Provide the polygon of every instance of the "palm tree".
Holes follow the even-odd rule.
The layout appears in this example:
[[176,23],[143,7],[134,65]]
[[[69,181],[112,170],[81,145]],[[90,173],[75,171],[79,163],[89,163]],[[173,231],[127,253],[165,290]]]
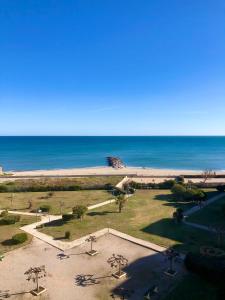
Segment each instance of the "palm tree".
[[119,209],[119,213],[121,213],[123,208],[124,207],[127,200],[126,196],[123,194],[122,194],[118,196],[116,200],[116,204],[117,204]]

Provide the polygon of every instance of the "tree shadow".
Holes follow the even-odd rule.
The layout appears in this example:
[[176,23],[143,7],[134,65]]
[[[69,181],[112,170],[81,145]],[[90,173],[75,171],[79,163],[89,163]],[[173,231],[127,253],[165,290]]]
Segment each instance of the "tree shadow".
[[57,219],[59,220],[54,220],[44,224],[44,227],[57,227],[62,226],[66,223],[68,223],[64,221],[61,219]]
[[0,290],[0,300],[4,299],[9,298],[12,296],[17,296],[30,293],[30,291],[21,292],[15,293],[10,293],[10,290]]
[[114,213],[118,213],[118,211],[109,211],[95,212],[94,211],[92,212],[87,213],[88,216],[104,216],[108,214]]
[[165,238],[174,242],[173,248],[186,252],[189,251],[199,251],[199,248],[203,245],[211,245],[216,243],[209,234],[203,230],[191,227],[183,223],[177,225],[172,218],[164,218],[141,229],[143,232],[147,233],[164,238]]
[[[111,292],[110,297],[114,299],[129,299],[136,300],[143,299],[146,292],[152,289],[152,294],[150,299],[162,299],[168,292],[168,291],[174,283],[175,280],[179,280],[183,273],[183,264],[175,262],[174,265],[175,270],[178,271],[176,277],[172,279],[172,278],[164,273],[168,269],[169,265],[164,254],[162,253],[152,251],[152,254],[140,258],[127,265],[123,270],[127,275],[126,279],[122,283],[118,282],[118,284]],[[157,290],[157,293],[155,294],[154,290]],[[157,287],[157,289],[153,289],[153,287]]]
[[100,284],[101,283],[101,279],[109,278],[113,277],[111,275],[107,276],[109,275],[99,277],[95,277],[94,274],[78,274],[75,278],[75,284],[78,286],[84,287],[92,285]]
[[3,241],[0,243],[4,246],[12,246],[17,244],[11,239],[8,239]]

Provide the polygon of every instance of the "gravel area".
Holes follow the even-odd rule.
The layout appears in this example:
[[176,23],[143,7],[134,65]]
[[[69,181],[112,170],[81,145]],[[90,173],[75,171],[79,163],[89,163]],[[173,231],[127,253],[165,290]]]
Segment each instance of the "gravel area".
[[[93,300],[97,299],[103,300],[112,299],[111,294],[115,295],[115,299],[119,299],[118,295],[123,289],[131,291],[131,300],[143,299],[143,295],[148,288],[155,284],[159,286],[159,293],[154,299],[161,299],[162,295],[171,288],[179,277],[183,274],[182,263],[177,263],[175,268],[179,270],[178,275],[173,278],[163,273],[168,265],[163,255],[110,234],[106,234],[98,239],[93,248],[100,253],[94,257],[87,256],[86,252],[91,246],[87,244],[66,251],[63,256],[61,252],[55,248],[35,238],[33,240],[31,244],[23,248],[7,253],[5,259],[0,264],[1,281],[0,282],[0,297],[6,293],[10,293],[10,299],[34,299],[34,297],[28,292],[33,288],[34,284],[27,281],[24,272],[30,267],[46,265],[47,276],[40,280],[40,285],[45,286],[48,291],[35,299],[48,299],[60,300],[65,299],[70,300],[78,299]],[[112,270],[106,260],[114,253],[123,255],[128,259],[129,263],[125,269],[128,277],[118,280],[111,276]]]

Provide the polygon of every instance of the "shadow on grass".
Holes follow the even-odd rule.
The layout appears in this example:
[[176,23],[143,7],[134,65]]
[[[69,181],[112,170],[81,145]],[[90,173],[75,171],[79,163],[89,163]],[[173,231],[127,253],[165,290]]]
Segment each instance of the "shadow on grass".
[[4,246],[13,246],[17,244],[11,239],[8,239],[1,242],[3,243],[0,243]]
[[61,219],[52,221],[49,222],[44,224],[44,227],[55,227],[62,226],[67,223],[69,222],[66,222]]
[[87,213],[88,216],[104,216],[108,214],[114,213],[118,213],[118,211],[109,211],[95,212],[94,211],[92,212]]
[[199,248],[204,245],[216,245],[216,241],[212,239],[212,236],[207,232],[203,230],[194,228],[185,224],[176,224],[172,218],[164,218],[141,229],[143,232],[147,233],[164,238],[165,238],[174,242],[173,248],[187,252],[188,251],[199,251]]

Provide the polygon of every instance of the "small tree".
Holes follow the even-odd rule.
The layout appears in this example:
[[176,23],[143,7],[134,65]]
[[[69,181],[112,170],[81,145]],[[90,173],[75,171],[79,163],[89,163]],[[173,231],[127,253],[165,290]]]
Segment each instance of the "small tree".
[[33,290],[38,293],[39,293],[39,291],[43,289],[43,288],[39,286],[39,279],[46,277],[46,272],[44,264],[43,266],[37,267],[32,267],[29,269],[24,273],[27,277],[28,282],[29,281],[31,280],[36,284],[36,288]]
[[211,170],[206,169],[206,171],[205,169],[202,173],[203,180],[205,184],[206,182],[209,178],[211,178],[217,174]]
[[169,261],[169,268],[166,272],[167,274],[174,275],[176,274],[176,272],[173,267],[173,266],[175,259],[179,257],[179,253],[174,250],[175,249],[170,248],[166,250],[165,253],[166,256],[168,261]]
[[33,203],[32,199],[29,199],[28,202],[28,208],[30,211],[31,207],[32,209]]
[[171,191],[175,197],[178,201],[184,200],[186,193],[186,189],[183,185],[179,184],[174,184],[174,185],[171,190]]
[[173,212],[173,217],[176,223],[180,224],[183,220],[184,216],[183,213],[183,209],[179,208],[178,207],[174,213]]
[[92,236],[88,236],[90,237],[86,239],[86,242],[90,242],[91,250],[90,251],[94,250],[93,249],[93,243],[97,242],[97,240],[95,236],[94,235],[90,235]]
[[124,275],[125,275],[125,272],[122,271],[122,268],[126,266],[128,263],[128,261],[124,256],[120,255],[116,255],[114,254],[106,261],[110,264],[111,268],[117,268],[117,272],[113,275],[118,278],[119,278]]
[[82,220],[84,216],[88,209],[86,206],[80,205],[76,205],[73,209],[73,214],[74,218],[76,218]]
[[59,201],[60,211],[60,215],[62,215],[62,207],[64,206],[64,202],[63,201]]
[[92,235],[90,235],[86,240],[86,242],[90,242],[91,247],[90,251],[89,251],[86,253],[92,256],[96,255],[97,254],[99,253],[95,250],[93,250],[93,243],[96,243],[97,241],[96,236]]
[[119,213],[121,213],[123,208],[124,208],[125,204],[127,200],[125,195],[123,194],[121,195],[119,195],[116,200],[116,205],[118,205]]

